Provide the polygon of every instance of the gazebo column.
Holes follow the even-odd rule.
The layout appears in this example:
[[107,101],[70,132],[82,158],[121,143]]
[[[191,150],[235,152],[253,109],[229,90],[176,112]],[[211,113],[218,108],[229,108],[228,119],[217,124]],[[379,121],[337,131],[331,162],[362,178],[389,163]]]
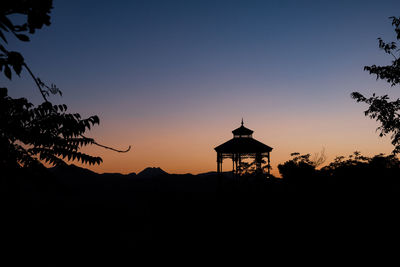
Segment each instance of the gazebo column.
[[232,172],[234,175],[235,171],[235,155],[233,152],[232,157]]
[[222,155],[221,153],[217,153],[217,173],[221,173],[222,171]]
[[257,173],[261,173],[262,169],[261,170],[262,157],[261,153],[256,153],[255,157],[256,165],[256,171]]
[[267,165],[268,163],[267,168],[268,172],[268,176],[270,176],[270,168],[271,170],[270,161],[270,152],[268,152],[267,155]]
[[235,155],[235,162],[234,160],[235,168],[235,174],[239,173],[238,172],[238,163],[239,157],[237,153],[233,154]]
[[237,161],[236,165],[237,163],[236,168],[236,173],[238,174],[241,169],[241,155],[239,152],[237,155],[237,159],[236,163]]

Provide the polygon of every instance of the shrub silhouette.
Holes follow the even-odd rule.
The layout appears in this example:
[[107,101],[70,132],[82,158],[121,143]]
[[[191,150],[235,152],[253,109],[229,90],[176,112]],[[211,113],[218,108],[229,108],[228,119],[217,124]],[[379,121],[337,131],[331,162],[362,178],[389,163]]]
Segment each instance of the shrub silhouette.
[[319,172],[321,177],[330,182],[329,186],[336,186],[338,190],[361,190],[365,189],[372,190],[376,190],[385,188],[390,190],[389,186],[397,183],[400,176],[400,161],[396,156],[392,155],[385,156],[384,154],[381,154],[370,157],[363,156],[360,152],[357,151],[350,155],[346,158],[342,156],[336,157],[334,161],[328,165],[322,168]]
[[302,185],[308,184],[312,181],[316,174],[315,164],[310,160],[310,154],[300,155],[298,152],[290,154],[293,158],[289,160],[282,164],[278,164],[278,169],[282,177],[283,181],[289,184],[296,185],[304,184]]

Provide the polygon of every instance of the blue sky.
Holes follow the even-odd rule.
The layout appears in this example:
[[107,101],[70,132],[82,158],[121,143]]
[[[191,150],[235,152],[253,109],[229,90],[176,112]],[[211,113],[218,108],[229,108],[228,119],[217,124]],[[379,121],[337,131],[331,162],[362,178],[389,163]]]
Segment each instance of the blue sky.
[[[312,153],[325,146],[329,156],[333,157],[342,150],[344,154],[357,149],[368,153],[389,152],[391,148],[387,141],[378,139],[374,131],[376,124],[363,116],[364,107],[350,99],[350,92],[359,91],[368,94],[374,92],[399,96],[398,89],[389,87],[362,70],[365,65],[390,63],[390,58],[377,49],[377,37],[395,40],[388,16],[400,16],[400,1],[54,1],[51,26],[37,32],[29,43],[20,43],[10,40],[10,48],[21,51],[34,72],[45,81],[57,84],[64,93],[63,98],[53,97],[51,101],[68,104],[72,110],[86,115],[99,114],[102,124],[92,132],[95,137],[109,145],[124,146],[129,143],[138,148],[128,156],[112,155],[104,154],[105,160],[101,171],[135,171],[147,165],[157,165],[176,172],[197,172],[214,168],[214,146],[230,137],[230,131],[238,125],[243,116],[260,140],[273,147],[278,159],[282,160],[294,151]],[[41,98],[26,73],[20,78],[6,83],[12,96],[26,96],[37,103]],[[165,159],[172,154],[181,163],[181,167]],[[167,145],[176,142],[175,152]],[[125,167],[117,166],[115,161],[124,162]],[[150,146],[154,153],[145,157]],[[187,157],[181,152],[186,150],[189,155],[202,155]],[[106,152],[95,150],[100,155]],[[181,144],[176,140],[187,140]]]

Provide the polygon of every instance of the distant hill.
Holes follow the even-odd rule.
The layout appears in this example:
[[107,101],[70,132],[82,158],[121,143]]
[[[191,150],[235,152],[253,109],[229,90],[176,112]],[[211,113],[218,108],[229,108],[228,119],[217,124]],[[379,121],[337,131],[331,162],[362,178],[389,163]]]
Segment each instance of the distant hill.
[[[114,173],[102,173],[100,174],[85,168],[79,167],[75,165],[71,164],[66,166],[60,166],[49,168],[50,172],[58,176],[67,177],[65,176],[72,177],[93,177],[97,176],[102,177],[119,177],[134,178],[132,177],[141,178],[153,178],[170,175],[185,176],[197,176],[202,177],[209,176],[213,176],[217,175],[217,172],[213,171],[202,173],[195,175],[189,173],[185,174],[170,174],[159,167],[147,167],[137,174],[134,172],[128,174]],[[232,172],[223,172],[224,176],[228,177],[232,175]]]
[[[126,174],[116,173],[104,173],[100,174],[78,166],[72,165],[54,167],[49,169],[54,176],[54,181],[66,190],[69,195],[79,195],[86,196],[92,200],[103,201],[106,195],[118,198],[120,197],[146,195],[146,197],[157,199],[163,194],[168,194],[173,193],[175,196],[180,195],[191,194],[190,198],[196,196],[200,198],[210,197],[210,193],[216,192],[218,185],[218,176],[216,172],[209,172],[195,175],[191,174],[170,174],[158,167],[150,167],[146,168],[137,174],[135,173]],[[232,179],[232,172],[225,172],[221,177],[228,181]]]
[[100,174],[84,168],[72,164],[65,166],[60,166],[49,168],[50,172],[57,176],[61,176],[63,177],[67,176],[72,177],[93,177],[97,176],[102,177],[124,177],[131,178],[135,177],[140,178],[152,178],[165,175],[168,175],[168,173],[158,167],[150,167],[146,168],[137,174],[134,172],[128,174],[114,173],[104,173]]
[[138,177],[143,178],[151,178],[166,175],[168,175],[169,174],[160,168],[158,167],[149,167],[145,169],[137,174]]

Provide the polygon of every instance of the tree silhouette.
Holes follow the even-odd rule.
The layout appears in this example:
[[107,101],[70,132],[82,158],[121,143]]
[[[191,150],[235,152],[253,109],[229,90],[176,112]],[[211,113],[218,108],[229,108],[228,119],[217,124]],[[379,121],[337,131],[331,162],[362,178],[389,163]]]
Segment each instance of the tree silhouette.
[[309,180],[316,174],[315,164],[310,158],[311,154],[307,154],[301,155],[297,152],[291,153],[292,159],[289,160],[283,163],[278,165],[278,169],[284,181],[291,184],[309,183]]
[[[389,101],[388,95],[378,96],[374,94],[368,98],[364,97],[360,92],[354,92],[350,95],[358,102],[363,102],[369,105],[369,108],[363,113],[367,116],[378,121],[381,125],[377,128],[381,137],[391,134],[391,141],[394,147],[393,154],[400,153],[400,99],[393,101]],[[370,66],[365,66],[364,70],[368,71],[370,74],[375,75],[377,79],[384,80],[392,86],[399,85],[400,83],[400,62],[398,46],[396,42],[385,43],[381,38],[378,38],[379,46],[384,52],[392,56],[393,58],[391,65],[383,66],[378,66],[374,65]],[[390,17],[396,36],[397,41],[400,41],[400,17]]]
[[253,159],[247,162],[245,161],[244,160],[239,163],[238,170],[238,175],[243,176],[251,176],[263,174],[267,174],[267,171],[268,165],[267,165],[265,160],[263,159],[262,158],[260,162],[261,166],[261,169],[257,169],[257,163],[258,159]]
[[78,113],[72,114],[66,113],[67,105],[53,105],[47,101],[37,107],[35,107],[24,98],[14,99],[7,95],[7,88],[0,88],[0,117],[1,129],[0,146],[2,151],[6,151],[8,153],[1,153],[1,164],[5,167],[32,167],[40,165],[39,159],[54,165],[64,164],[62,159],[75,160],[91,164],[98,164],[102,161],[100,157],[95,157],[79,152],[80,147],[95,143],[94,139],[90,138],[82,137],[83,133],[92,126],[99,123],[98,116],[92,116],[86,119],[82,119]]
[[[124,152],[99,144],[92,138],[85,137],[83,134],[93,126],[99,123],[99,118],[94,116],[84,119],[77,113],[67,113],[67,105],[52,105],[47,98],[52,94],[63,94],[54,84],[47,85],[39,78],[35,76],[20,53],[15,51],[10,51],[4,46],[8,45],[6,34],[11,34],[21,41],[26,42],[30,40],[27,34],[34,34],[37,29],[50,25],[50,14],[52,7],[52,0],[3,0],[0,9],[0,70],[8,79],[12,79],[12,70],[19,76],[25,68],[34,81],[45,102],[36,107],[25,98],[13,99],[7,95],[7,88],[0,88],[0,165],[2,169],[13,169],[23,167],[42,167],[42,161],[54,165],[65,164],[65,160],[76,160],[83,163],[98,164],[103,160],[99,157],[92,156],[78,151],[84,146],[92,144],[120,152]],[[9,19],[9,15],[23,15],[23,22],[18,24]]]

